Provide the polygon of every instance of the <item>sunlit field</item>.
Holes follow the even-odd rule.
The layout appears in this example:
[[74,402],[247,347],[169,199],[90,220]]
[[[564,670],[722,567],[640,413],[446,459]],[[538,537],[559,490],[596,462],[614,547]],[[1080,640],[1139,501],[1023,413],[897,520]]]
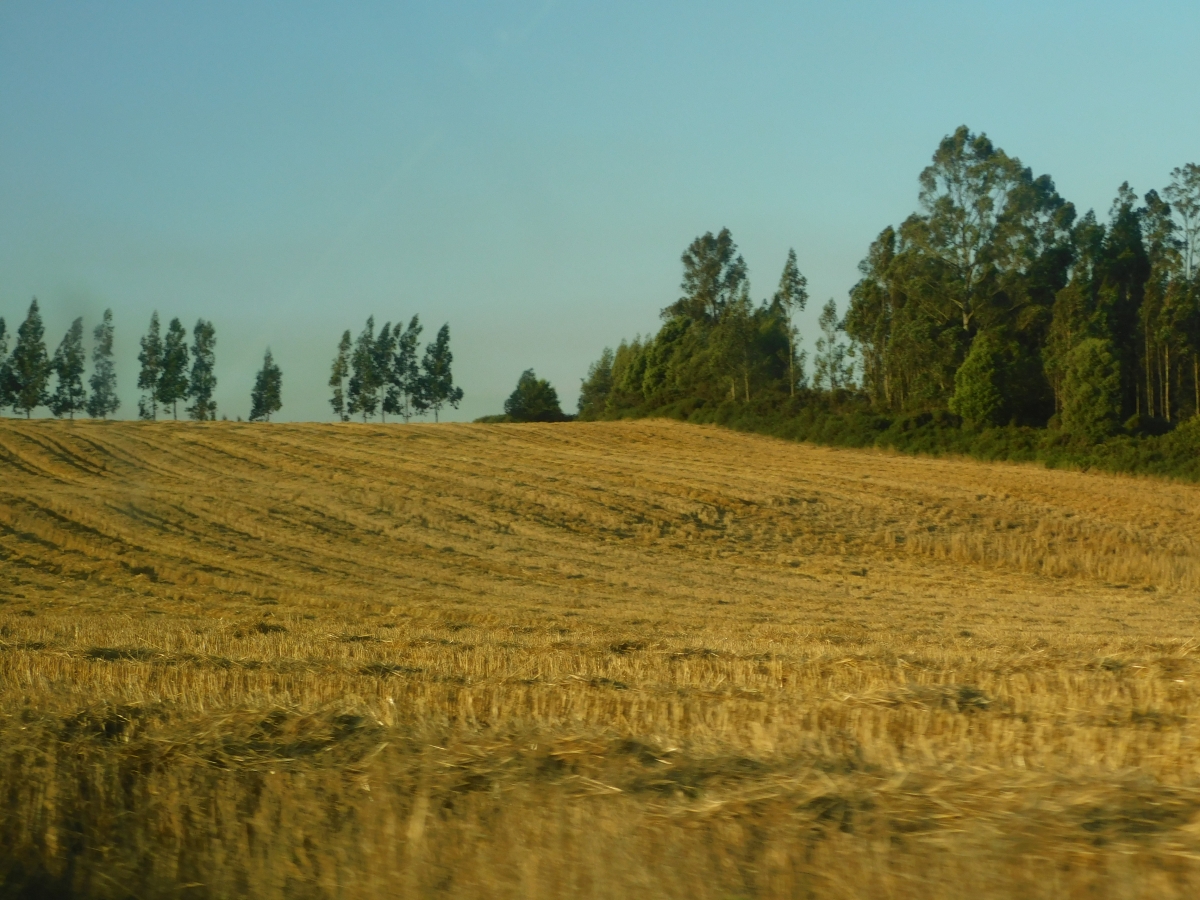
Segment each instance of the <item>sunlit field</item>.
[[511,898],[1172,898],[1200,891],[1200,488],[1160,481],[814,447],[664,422],[425,426],[76,423],[2,420],[0,436],[0,897]]

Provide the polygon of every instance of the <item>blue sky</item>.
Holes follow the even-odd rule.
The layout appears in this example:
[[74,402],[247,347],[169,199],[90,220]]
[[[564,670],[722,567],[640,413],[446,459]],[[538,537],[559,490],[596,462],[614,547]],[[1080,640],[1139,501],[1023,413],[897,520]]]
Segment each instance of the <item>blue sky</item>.
[[0,1],[0,313],[14,326],[36,294],[44,310],[51,349],[76,314],[91,328],[108,305],[116,316],[122,417],[136,414],[136,343],[154,309],[189,326],[201,315],[216,324],[220,410],[246,415],[253,375],[268,344],[284,371],[284,419],[328,419],[328,367],[341,330],[421,314],[428,335],[449,321],[457,380],[467,394],[458,419],[498,412],[521,371],[533,366],[573,409],[580,378],[604,346],[658,327],[658,310],[676,298],[682,249],[698,234],[728,226],[749,262],[754,296],[771,294],[789,247],[795,247],[813,299],[799,324],[810,335],[824,299],[844,301],[871,238],[916,209],[917,177],[941,137],[965,122],[1055,181],[1064,197],[1104,215],[1122,180],[1141,192],[1166,184],[1171,168],[1200,160],[1200,3],[1191,2],[867,2],[770,4],[521,2],[475,3],[63,3]]

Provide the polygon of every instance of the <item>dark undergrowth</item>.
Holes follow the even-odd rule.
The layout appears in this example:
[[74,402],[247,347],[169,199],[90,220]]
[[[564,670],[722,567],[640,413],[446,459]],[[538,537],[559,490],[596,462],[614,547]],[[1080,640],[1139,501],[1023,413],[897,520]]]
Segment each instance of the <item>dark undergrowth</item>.
[[766,400],[757,403],[725,402],[717,405],[701,400],[683,400],[665,407],[627,411],[622,418],[665,417],[697,424],[714,424],[735,430],[830,446],[889,449],[906,454],[938,456],[964,456],[987,461],[1039,462],[1049,467],[1159,476],[1200,483],[1200,419],[1194,418],[1174,426],[1165,422],[1131,420],[1122,432],[1098,443],[1080,439],[1055,428],[1037,428],[1015,425],[977,429],[966,426],[959,417],[944,411],[891,415],[880,414],[852,395],[836,398],[810,393],[786,401]]

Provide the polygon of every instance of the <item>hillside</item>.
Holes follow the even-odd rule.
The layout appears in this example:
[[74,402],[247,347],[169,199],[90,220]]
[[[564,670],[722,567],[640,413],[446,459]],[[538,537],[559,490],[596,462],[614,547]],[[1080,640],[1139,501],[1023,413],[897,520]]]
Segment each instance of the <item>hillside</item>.
[[1200,488],[1160,481],[823,448],[668,422],[416,426],[1,422],[0,433],[0,810],[0,896],[959,897],[1189,897],[1200,883],[1199,666],[1191,656],[1200,623]]

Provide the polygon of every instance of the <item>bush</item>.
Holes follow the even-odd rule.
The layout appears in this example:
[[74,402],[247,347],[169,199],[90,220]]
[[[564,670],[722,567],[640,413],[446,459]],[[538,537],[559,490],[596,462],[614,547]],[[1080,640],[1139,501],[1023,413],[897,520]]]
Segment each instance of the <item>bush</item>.
[[1062,391],[1062,428],[1068,433],[1093,442],[1102,440],[1115,432],[1119,421],[1121,403],[1119,370],[1109,341],[1090,337],[1080,342],[1067,355],[1065,376]]

